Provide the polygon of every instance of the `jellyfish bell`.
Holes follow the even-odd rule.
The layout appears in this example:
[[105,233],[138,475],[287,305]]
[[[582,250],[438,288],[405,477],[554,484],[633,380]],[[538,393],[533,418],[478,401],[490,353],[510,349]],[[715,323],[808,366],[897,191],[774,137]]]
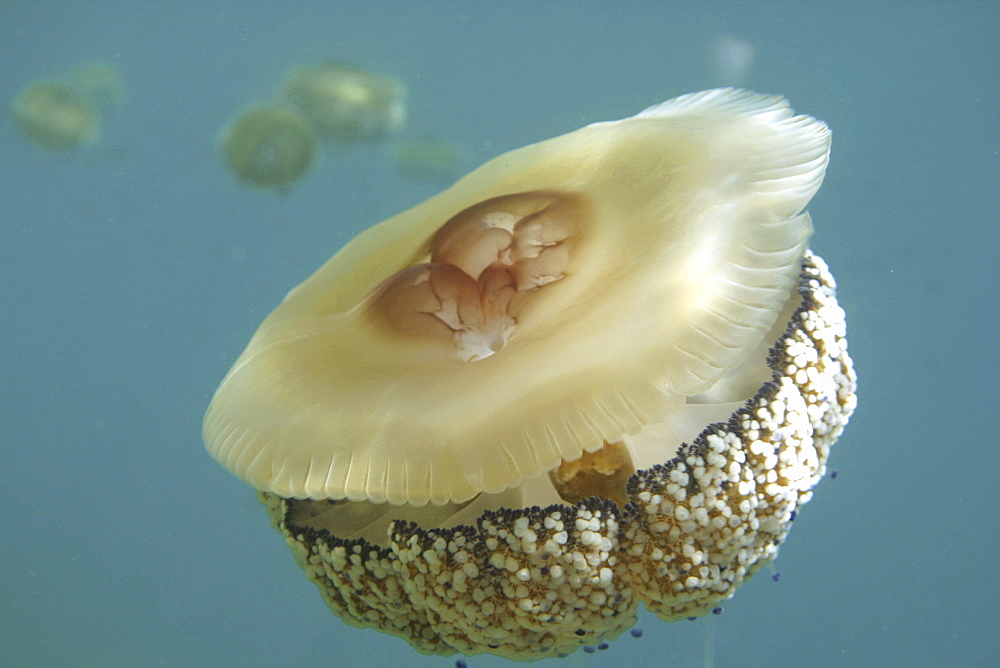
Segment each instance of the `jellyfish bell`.
[[854,408],[855,379],[831,275],[806,244],[813,228],[804,208],[824,179],[831,137],[823,122],[793,114],[784,100],[729,88],[678,97],[621,121],[601,123],[497,157],[434,198],[359,235],[302,284],[267,318],[218,389],[206,414],[203,433],[210,454],[257,490],[271,520],[331,609],[349,622],[402,636],[420,651],[438,654],[491,652],[522,661],[558,655],[617,636],[632,625],[639,602],[668,621],[704,614],[775,557],[794,516],[824,472],[826,457]]
[[755,49],[752,42],[727,34],[722,34],[711,40],[709,47],[709,62],[714,77],[727,85],[738,85],[744,83],[749,77],[751,73],[755,56]]
[[324,138],[344,143],[367,142],[377,141],[399,133],[406,122],[406,87],[398,80],[391,77],[336,63],[323,63],[294,68],[287,75],[282,85],[282,97],[301,110]]
[[100,112],[106,114],[116,112],[122,107],[127,95],[127,91],[124,74],[118,66],[111,62],[98,60],[85,63],[71,72],[69,79],[70,84],[94,104]]
[[312,165],[316,153],[317,139],[311,127],[294,108],[283,104],[269,104],[253,107],[243,112],[219,134],[224,161],[243,181],[258,187],[281,190],[289,187],[301,178]]
[[35,144],[54,150],[72,150],[92,144],[100,135],[100,121],[97,110],[91,102],[75,88],[66,84],[48,81],[39,81],[31,84],[18,93],[13,102],[12,109],[16,124],[22,135]]
[[452,142],[434,137],[419,137],[402,142],[395,149],[395,160],[399,173],[408,180],[445,185],[452,183],[459,175],[464,158],[463,152],[459,146]]
[[[216,396],[219,408],[252,433],[254,446],[231,443],[230,458],[246,447],[247,470],[230,461],[252,485],[285,496],[380,501],[417,505],[465,501],[482,492],[498,492],[633,433],[646,424],[674,413],[690,397],[707,391],[758,346],[791,295],[812,223],[800,211],[818,185],[826,163],[828,134],[821,124],[768,124],[757,119],[781,113],[766,107],[756,115],[724,114],[734,99],[716,94],[699,114],[683,113],[688,98],[618,123],[600,124],[502,156],[429,201],[362,234],[302,285],[270,316]],[[779,193],[750,191],[785,185],[736,167],[777,144],[785,152],[759,168],[793,170],[795,190]],[[257,396],[273,372],[296,372],[318,373],[315,385],[283,384],[280,395]],[[713,162],[664,158],[720,151]],[[438,366],[411,368],[419,360],[435,360]],[[297,415],[293,425],[274,418],[287,413]]]

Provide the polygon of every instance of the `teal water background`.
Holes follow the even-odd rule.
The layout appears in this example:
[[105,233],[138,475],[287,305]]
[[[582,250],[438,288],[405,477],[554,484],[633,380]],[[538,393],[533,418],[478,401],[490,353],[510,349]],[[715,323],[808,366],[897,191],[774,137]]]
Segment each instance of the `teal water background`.
[[[820,484],[774,564],[781,581],[762,575],[743,586],[721,616],[671,625],[642,614],[643,638],[621,637],[608,650],[545,663],[556,666],[719,666],[1000,666],[998,590],[1000,451],[997,447],[1000,209],[1000,10],[997,2],[709,3],[669,2],[55,2],[0,2],[0,96],[5,106],[24,85],[99,57],[124,69],[131,93],[122,111],[107,120],[100,143],[73,155],[51,155],[22,140],[7,113],[0,123],[0,662],[3,666],[454,666],[456,658],[424,657],[391,636],[347,627],[329,613],[246,487],[214,462],[200,444],[200,420],[213,390],[264,316],[298,283],[357,232],[434,194],[438,187],[399,178],[389,145],[328,154],[291,193],[279,195],[244,188],[221,166],[215,134],[241,107],[270,98],[289,66],[330,58],[399,76],[410,88],[408,136],[439,135],[462,145],[469,169],[498,153],[597,121],[619,118],[678,94],[732,83],[788,97],[797,111],[825,119],[834,130],[833,154],[825,185],[809,207],[817,229],[811,245],[832,266],[848,316],[850,349],[860,376],[859,410],[831,456],[839,477]],[[749,42],[756,52],[751,70],[740,78],[713,63],[713,49],[725,35]],[[506,663],[481,655],[466,660],[475,668]]]

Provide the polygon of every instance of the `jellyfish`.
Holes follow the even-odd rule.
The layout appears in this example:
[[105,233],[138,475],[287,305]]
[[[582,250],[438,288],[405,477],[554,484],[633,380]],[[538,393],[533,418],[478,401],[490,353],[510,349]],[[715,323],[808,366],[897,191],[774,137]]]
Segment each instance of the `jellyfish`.
[[399,173],[405,178],[415,181],[446,185],[454,181],[459,174],[463,160],[463,154],[460,148],[452,142],[432,137],[420,137],[403,142],[395,149],[395,159]]
[[125,78],[120,68],[111,62],[103,61],[91,61],[77,68],[70,74],[69,81],[72,86],[93,103],[96,108],[103,114],[109,114],[120,110],[126,98],[126,89]]
[[100,119],[96,108],[87,97],[71,85],[50,81],[39,81],[30,84],[17,94],[13,102],[12,109],[17,127],[24,137],[36,144],[53,150],[71,150],[92,144],[100,134]]
[[311,127],[296,109],[284,104],[268,104],[253,107],[243,112],[221,132],[221,146],[225,163],[244,181],[258,187],[282,190],[289,187],[304,175],[312,164],[316,153],[317,139]]
[[715,37],[710,44],[709,61],[714,77],[728,85],[735,85],[743,83],[748,79],[751,72],[756,50],[751,42],[726,34]]
[[302,111],[323,138],[343,143],[370,142],[384,139],[401,131],[406,119],[405,86],[395,78],[336,63],[324,63],[293,68],[287,75],[282,86],[282,97]]
[[829,453],[855,408],[856,377],[847,348],[845,320],[828,267],[807,245],[813,226],[805,208],[824,178],[831,136],[824,122],[793,113],[784,99],[731,88],[679,96],[620,121],[600,123],[499,156],[436,196],[361,233],[300,285],[265,320],[220,385],[206,413],[202,433],[210,455],[256,490],[270,520],[330,609],[349,623],[401,636],[419,651],[444,655],[490,653],[525,661],[564,655],[614,639],[634,624],[640,603],[667,622],[707,614],[774,558],[825,469]]

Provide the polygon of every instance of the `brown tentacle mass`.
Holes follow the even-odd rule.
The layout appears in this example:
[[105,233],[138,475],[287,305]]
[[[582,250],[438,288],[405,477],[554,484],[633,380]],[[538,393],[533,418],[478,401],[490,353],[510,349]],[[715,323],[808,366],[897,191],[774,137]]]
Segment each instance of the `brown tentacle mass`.
[[371,307],[382,315],[391,329],[407,335],[451,339],[456,349],[456,357],[466,362],[486,358],[503,347],[515,329],[518,312],[537,291],[565,276],[572,260],[573,242],[579,230],[578,198],[568,193],[534,192],[497,197],[469,207],[447,221],[433,237],[429,262],[408,267],[392,276],[376,290]]

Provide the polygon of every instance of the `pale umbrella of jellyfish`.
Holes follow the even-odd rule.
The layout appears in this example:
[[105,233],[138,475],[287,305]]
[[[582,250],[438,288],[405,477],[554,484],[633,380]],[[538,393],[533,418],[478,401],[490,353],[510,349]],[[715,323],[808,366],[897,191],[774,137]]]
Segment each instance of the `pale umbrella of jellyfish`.
[[68,82],[92,102],[104,115],[120,110],[125,101],[127,94],[124,74],[118,66],[108,61],[92,61],[78,67],[71,72]]
[[418,137],[399,143],[395,148],[395,161],[400,175],[409,180],[432,183],[447,186],[459,176],[464,157],[461,149],[453,142],[433,137]]
[[330,608],[348,622],[402,636],[423,653],[489,652],[524,661],[560,655],[615,637],[634,623],[639,602],[667,621],[705,614],[772,559],[825,469],[827,457],[855,406],[855,377],[831,274],[806,245],[813,226],[804,208],[824,180],[831,135],[823,122],[793,114],[784,99],[722,88],[675,98],[622,121],[601,123],[497,157],[434,198],[359,235],[288,296],[264,322],[220,386],[206,414],[203,433],[210,454],[257,490],[271,520]]
[[708,58],[715,78],[721,83],[727,85],[738,85],[745,84],[751,74],[755,53],[755,48],[751,42],[728,34],[716,36],[710,43]]
[[17,126],[22,135],[34,143],[49,149],[62,150],[76,149],[93,143],[100,135],[100,121],[97,110],[88,98],[71,85],[48,81],[39,81],[27,85],[13,100],[12,111]]
[[281,91],[282,97],[302,111],[323,138],[343,143],[368,142],[382,140],[401,131],[406,121],[406,87],[395,78],[336,63],[322,63],[293,68],[285,77]]
[[297,110],[285,104],[269,104],[248,108],[219,134],[224,161],[244,182],[263,188],[286,189],[303,176],[314,161],[318,141],[312,128]]

